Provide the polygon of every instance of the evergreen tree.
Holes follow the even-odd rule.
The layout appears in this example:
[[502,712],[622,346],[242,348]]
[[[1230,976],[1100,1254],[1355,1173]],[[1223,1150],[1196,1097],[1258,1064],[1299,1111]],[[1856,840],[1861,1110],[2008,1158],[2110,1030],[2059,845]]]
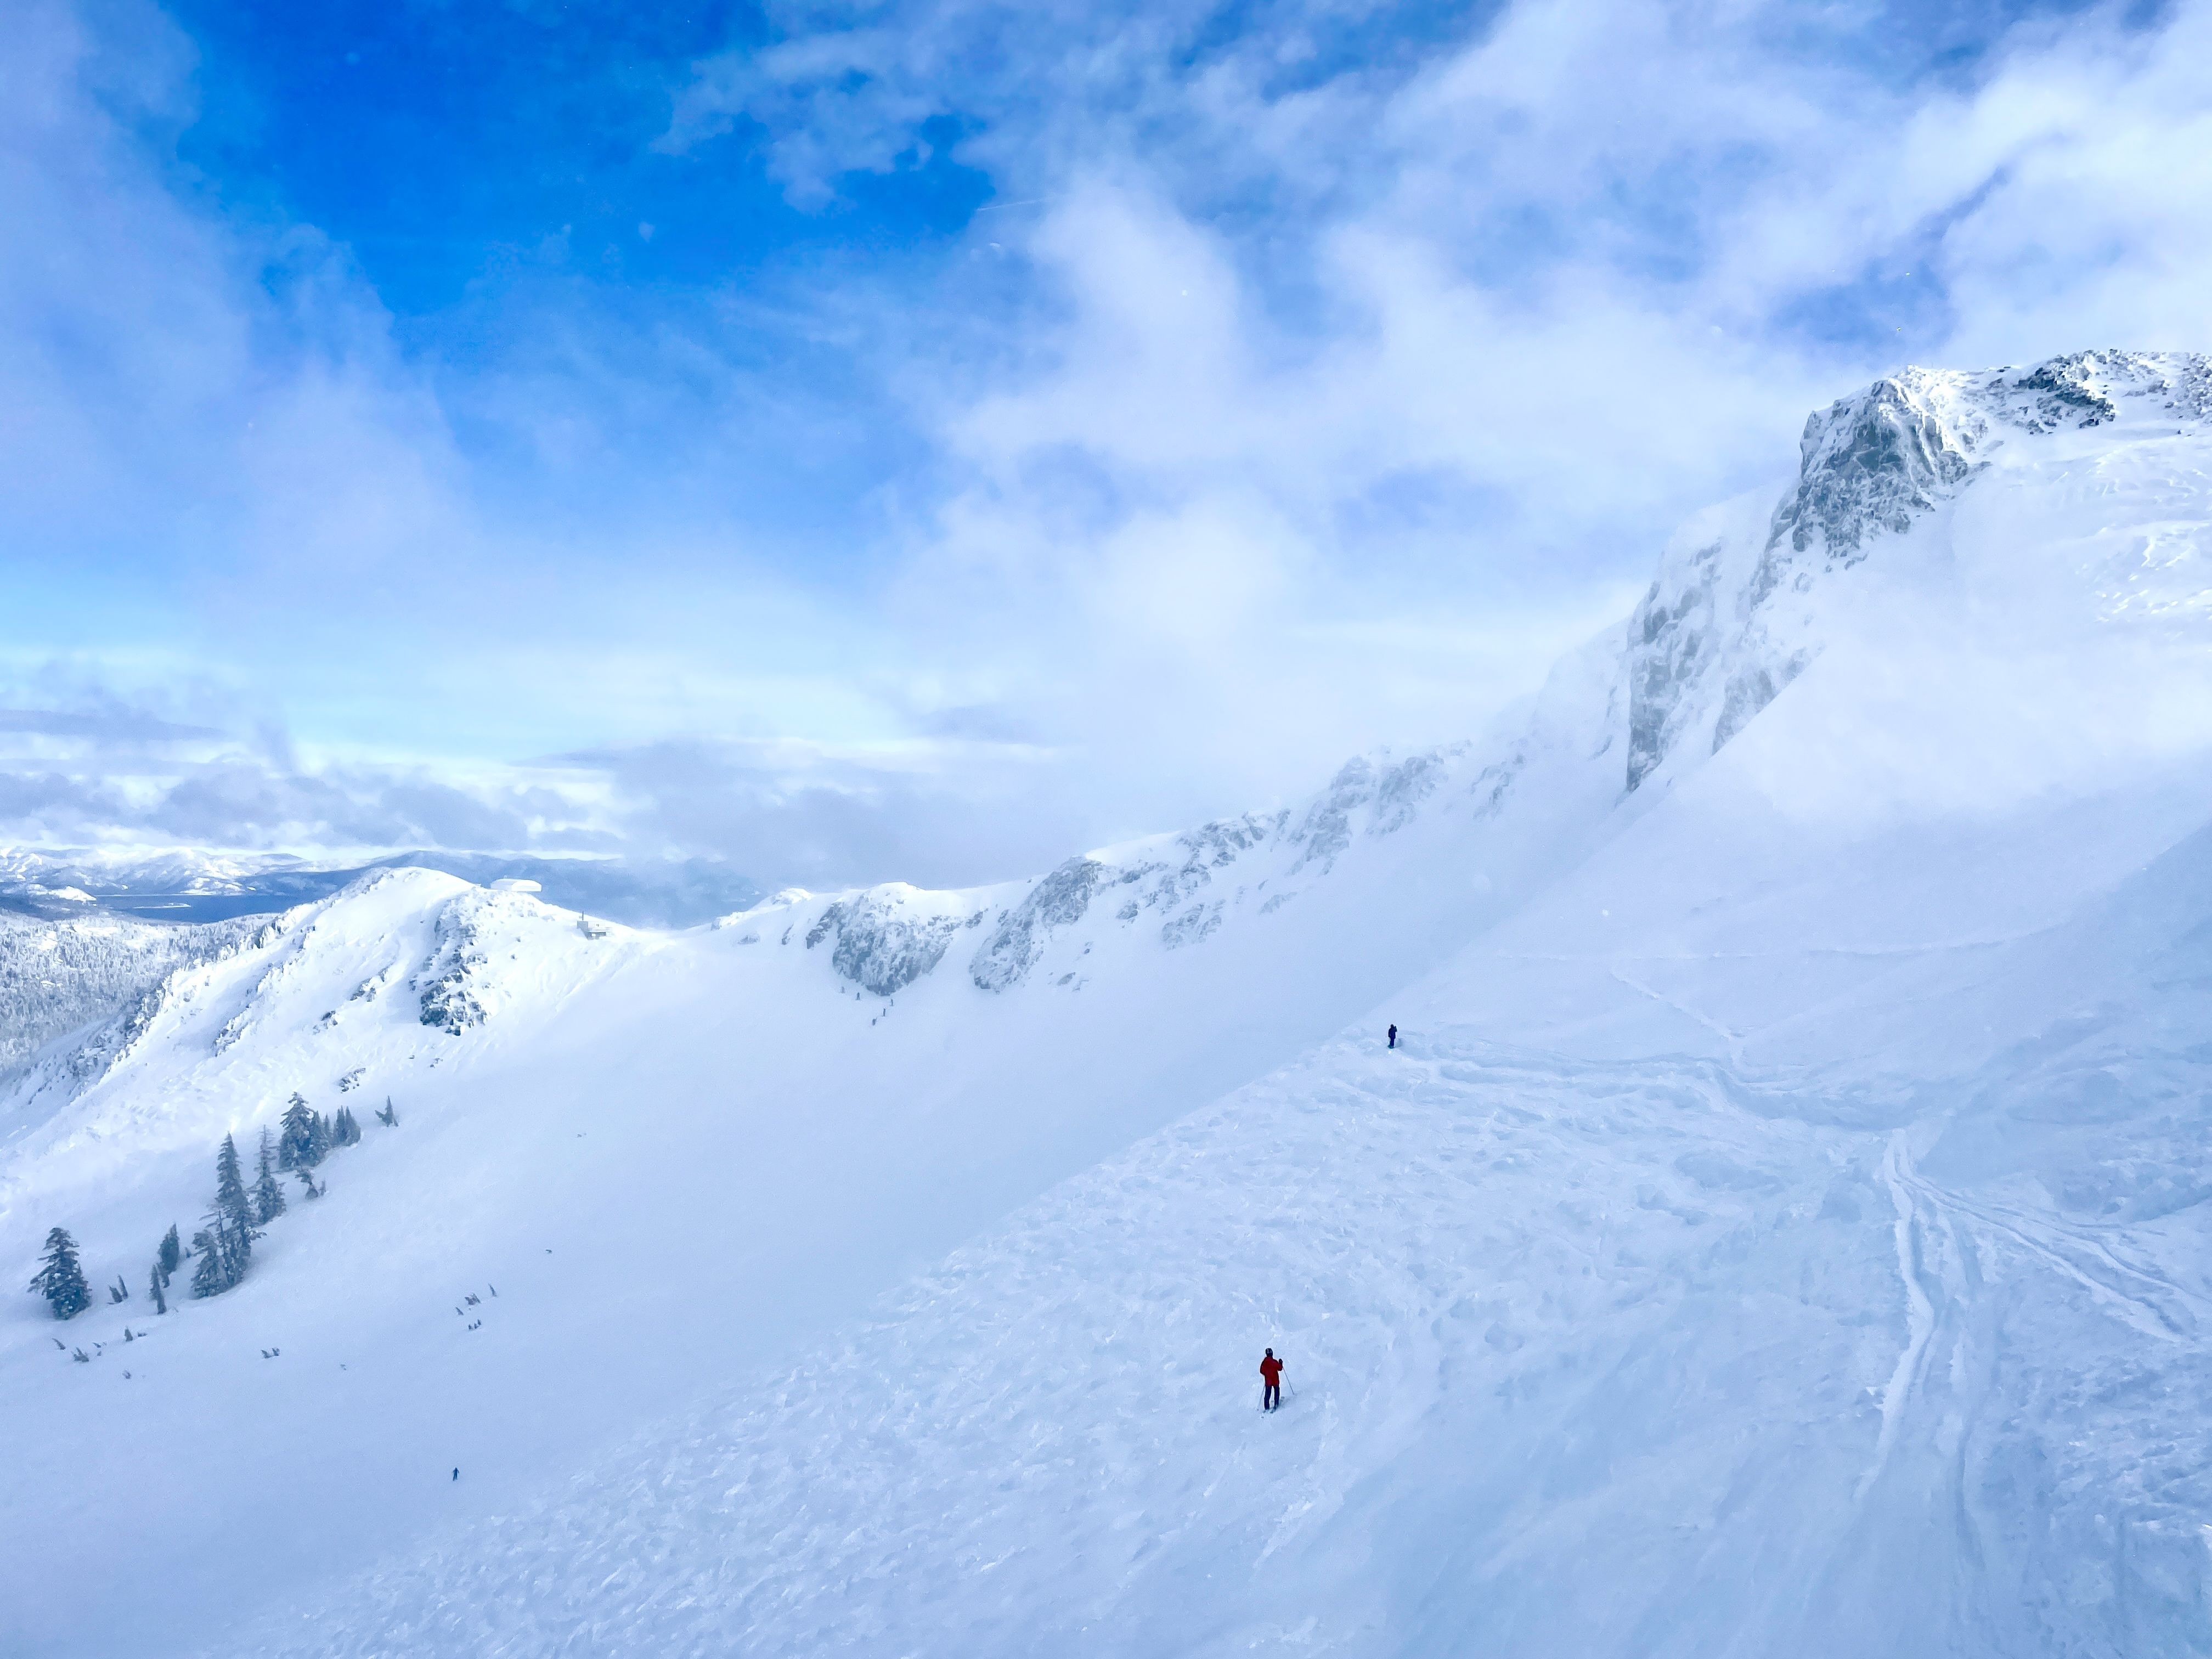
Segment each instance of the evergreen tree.
[[250,1265],[252,1242],[259,1236],[254,1226],[254,1208],[246,1191],[234,1137],[227,1135],[218,1155],[218,1182],[214,1206],[205,1218],[206,1225],[194,1237],[193,1248],[202,1257],[193,1276],[192,1291],[196,1298],[218,1294],[241,1281]]
[[157,1314],[165,1316],[167,1311],[165,1295],[167,1279],[158,1259],[149,1273],[149,1293],[156,1306]]
[[261,1133],[258,1155],[257,1180],[253,1192],[254,1206],[253,1220],[258,1224],[265,1224],[284,1212],[286,1202],[274,1170],[275,1149],[270,1130],[264,1126]]
[[215,1233],[207,1228],[196,1232],[191,1246],[199,1260],[191,1280],[192,1295],[198,1299],[221,1294],[236,1281],[228,1277],[227,1256]]
[[311,1125],[310,1157],[306,1160],[307,1167],[315,1167],[326,1158],[333,1146],[332,1126],[330,1118],[319,1114],[313,1114]]
[[278,1152],[280,1168],[286,1170],[312,1167],[319,1158],[314,1150],[316,1116],[301,1095],[295,1092],[290,1098],[281,1121]]
[[236,1285],[246,1276],[250,1262],[252,1240],[259,1236],[250,1228],[218,1211],[205,1218],[208,1224],[196,1232],[191,1247],[199,1258],[191,1282],[192,1295],[198,1299],[217,1295]]
[[67,1320],[90,1305],[91,1296],[80,1265],[74,1240],[66,1229],[54,1227],[46,1237],[45,1260],[27,1288],[48,1300],[57,1319]]
[[157,1261],[162,1280],[165,1285],[180,1264],[183,1252],[177,1227],[173,1224],[161,1241],[159,1248]]
[[215,1204],[215,1213],[238,1232],[249,1234],[252,1227],[252,1209],[243,1179],[241,1167],[234,1137],[227,1134],[218,1156],[218,1184]]
[[224,1268],[229,1285],[234,1285],[244,1279],[250,1262],[252,1240],[260,1236],[237,1218],[225,1216],[219,1218],[216,1239],[224,1259]]
[[349,1146],[358,1143],[361,1138],[361,1129],[349,1108],[340,1107],[335,1115],[332,1124],[332,1141],[335,1147]]

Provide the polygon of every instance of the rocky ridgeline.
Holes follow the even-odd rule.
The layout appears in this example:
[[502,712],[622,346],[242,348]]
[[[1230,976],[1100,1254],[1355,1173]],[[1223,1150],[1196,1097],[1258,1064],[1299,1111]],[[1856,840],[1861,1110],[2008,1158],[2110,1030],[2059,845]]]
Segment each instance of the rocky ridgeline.
[[[1101,908],[1119,924],[1134,925],[1148,914],[1159,917],[1159,942],[1170,951],[1204,940],[1222,925],[1224,902],[1211,890],[1225,871],[1273,852],[1275,873],[1286,878],[1310,872],[1324,875],[1362,833],[1382,836],[1405,826],[1443,783],[1464,745],[1395,760],[1387,756],[1355,757],[1304,808],[1218,820],[1141,845],[1134,855],[1087,854],[1068,860],[1036,880],[1012,903],[977,906],[971,893],[929,891],[893,883],[832,902],[804,936],[809,950],[834,940],[830,961],[839,975],[866,992],[886,998],[937,969],[961,933],[990,925],[968,961],[969,978],[979,990],[1001,993],[1024,981],[1040,963],[1051,939]],[[1270,910],[1290,895],[1272,897],[1261,908]]]

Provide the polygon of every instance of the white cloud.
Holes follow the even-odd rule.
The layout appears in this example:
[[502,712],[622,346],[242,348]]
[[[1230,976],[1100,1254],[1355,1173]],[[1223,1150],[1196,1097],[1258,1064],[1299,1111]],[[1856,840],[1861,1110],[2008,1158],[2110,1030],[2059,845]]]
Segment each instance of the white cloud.
[[[0,509],[19,548],[15,661],[86,660],[83,681],[23,681],[22,707],[86,719],[110,706],[227,733],[200,750],[53,749],[55,732],[0,733],[21,835],[73,811],[115,832],[252,836],[580,836],[751,860],[764,877],[978,878],[1299,788],[1354,747],[1458,736],[1626,602],[1680,514],[1786,469],[1804,412],[1901,361],[2015,361],[2104,343],[2201,348],[2212,234],[2212,7],[2180,4],[2145,31],[2109,10],[2011,26],[1966,70],[1901,74],[1843,14],[1778,6],[1517,3],[1462,36],[1392,47],[1383,12],[1288,3],[1224,36],[1205,5],[879,4],[698,65],[660,148],[702,167],[717,136],[759,130],[792,199],[827,210],[850,173],[894,169],[933,115],[960,118],[959,159],[989,173],[1000,200],[953,252],[891,275],[604,299],[554,271],[515,287],[495,317],[504,345],[466,363],[405,348],[348,253],[316,230],[228,216],[162,171],[159,135],[191,119],[190,47],[150,14],[97,36],[59,0],[21,8],[0,92]],[[865,501],[851,532],[767,527],[778,489]],[[70,620],[87,589],[54,562],[93,561],[108,580],[98,613]],[[659,207],[634,221],[657,252],[678,233]],[[872,457],[860,484],[822,460],[841,446]]]

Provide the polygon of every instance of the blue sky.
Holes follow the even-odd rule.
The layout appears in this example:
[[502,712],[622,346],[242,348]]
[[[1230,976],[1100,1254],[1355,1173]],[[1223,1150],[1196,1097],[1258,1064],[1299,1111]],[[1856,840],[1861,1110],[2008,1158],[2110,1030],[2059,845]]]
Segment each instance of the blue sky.
[[0,840],[328,848],[421,845],[720,855],[769,881],[975,880],[1310,787],[1352,750],[1463,736],[1629,604],[1682,513],[1784,472],[1806,410],[1898,364],[2019,362],[2098,343],[2201,349],[2212,223],[2212,25],[2205,7],[1277,3],[495,4],[26,3],[0,74],[0,544],[11,595],[0,635]]

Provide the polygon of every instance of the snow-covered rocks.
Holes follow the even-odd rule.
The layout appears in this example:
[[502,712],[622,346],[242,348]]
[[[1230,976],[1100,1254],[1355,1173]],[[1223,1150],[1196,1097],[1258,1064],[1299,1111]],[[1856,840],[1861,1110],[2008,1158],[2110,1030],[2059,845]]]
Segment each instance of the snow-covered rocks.
[[[1632,791],[1683,744],[1703,755],[1723,745],[1800,674],[1825,645],[1835,578],[1868,559],[1885,539],[1899,539],[1983,475],[2008,445],[2008,466],[2081,453],[2083,434],[2124,422],[2137,434],[2201,434],[2212,410],[2212,360],[2199,355],[2089,351],[2028,368],[1967,373],[1906,369],[1808,417],[1796,478],[1765,516],[1756,495],[1698,516],[1670,541],[1656,580],[1629,623],[1630,734],[1626,782]],[[2088,449],[2109,448],[2120,434],[2107,430],[2087,441]]]
[[1051,934],[1083,919],[1097,890],[1115,874],[1097,858],[1081,857],[1068,860],[1037,881],[1018,903],[1005,912],[970,960],[969,975],[978,990],[1000,992],[1021,981],[1037,963]]
[[806,933],[805,944],[810,951],[834,934],[831,963],[840,976],[878,996],[889,997],[935,968],[964,922],[943,909],[947,895],[929,894],[902,883],[873,889],[829,906]]

